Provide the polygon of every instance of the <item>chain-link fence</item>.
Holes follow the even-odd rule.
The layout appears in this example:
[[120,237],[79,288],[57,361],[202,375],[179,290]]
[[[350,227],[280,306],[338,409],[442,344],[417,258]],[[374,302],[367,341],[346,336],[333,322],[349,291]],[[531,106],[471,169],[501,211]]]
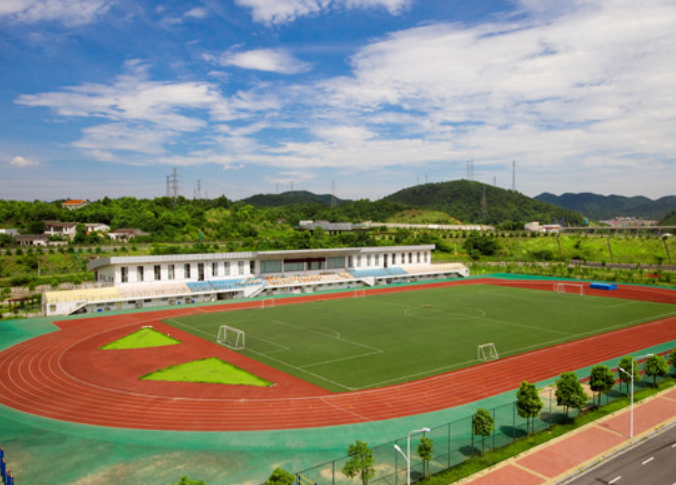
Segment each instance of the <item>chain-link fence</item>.
[[[471,416],[433,428],[429,432],[411,435],[409,455],[407,436],[373,448],[375,476],[369,480],[369,485],[401,485],[407,483],[407,463],[403,455],[395,449],[395,444],[410,457],[411,482],[419,481],[425,477],[459,465],[473,456],[505,446],[527,435],[527,420],[519,415],[515,402],[489,409],[495,424],[492,434],[484,437],[472,435],[472,420]],[[350,457],[347,456],[301,471],[301,475],[310,481],[319,485],[354,485],[359,478],[349,478],[341,471]],[[532,419],[529,426],[532,433],[546,430],[559,423],[566,421],[566,409],[556,403],[556,388],[552,386],[538,391],[544,407],[537,418]],[[601,406],[627,396],[629,391],[628,386],[621,381],[600,398]],[[423,435],[433,442],[433,455],[429,463],[425,463],[418,455],[418,446]],[[635,383],[635,392],[652,385],[652,378],[645,378]],[[591,407],[594,403],[593,394],[587,386],[585,390],[590,398],[582,410]],[[572,408],[568,410],[568,419],[573,418],[579,414],[580,410]],[[664,381],[665,377],[657,377],[657,383]]]

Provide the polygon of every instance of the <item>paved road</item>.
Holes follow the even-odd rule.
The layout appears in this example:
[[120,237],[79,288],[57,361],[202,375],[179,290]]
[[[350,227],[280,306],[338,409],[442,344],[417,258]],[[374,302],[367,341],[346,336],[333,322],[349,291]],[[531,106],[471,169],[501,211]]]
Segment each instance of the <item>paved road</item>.
[[565,485],[676,485],[676,425],[672,425],[665,431],[643,442],[639,445],[592,469],[574,480],[567,481]]

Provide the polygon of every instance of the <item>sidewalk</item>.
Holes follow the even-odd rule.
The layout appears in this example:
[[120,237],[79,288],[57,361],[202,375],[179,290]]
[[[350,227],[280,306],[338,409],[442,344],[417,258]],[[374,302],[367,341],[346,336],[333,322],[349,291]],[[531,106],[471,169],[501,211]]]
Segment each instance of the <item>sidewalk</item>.
[[[631,413],[628,407],[618,412],[544,444],[486,470],[458,482],[463,485],[553,485],[582,470],[599,460],[629,445]],[[658,428],[676,421],[676,389],[671,389],[634,405],[634,443],[638,441]]]

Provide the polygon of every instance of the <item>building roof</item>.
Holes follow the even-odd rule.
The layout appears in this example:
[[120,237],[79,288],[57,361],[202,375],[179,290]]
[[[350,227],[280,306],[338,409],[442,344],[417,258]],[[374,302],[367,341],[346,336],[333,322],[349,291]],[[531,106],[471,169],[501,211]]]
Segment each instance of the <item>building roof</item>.
[[144,264],[201,262],[219,260],[239,260],[289,258],[327,256],[326,257],[334,256],[364,254],[400,252],[427,250],[434,250],[435,245],[430,245],[348,248],[309,249],[299,250],[263,251],[255,251],[220,253],[185,254],[144,256],[131,256],[98,258],[88,263],[88,269],[92,270],[111,265],[133,265]]
[[75,206],[80,205],[87,204],[87,201],[82,199],[74,199],[72,200],[68,200],[62,203],[63,206]]
[[76,222],[72,222],[52,221],[44,221],[45,226],[58,227],[73,227],[77,225],[77,223]]
[[46,234],[20,234],[15,236],[16,241],[30,241],[41,240],[48,241],[50,236]]

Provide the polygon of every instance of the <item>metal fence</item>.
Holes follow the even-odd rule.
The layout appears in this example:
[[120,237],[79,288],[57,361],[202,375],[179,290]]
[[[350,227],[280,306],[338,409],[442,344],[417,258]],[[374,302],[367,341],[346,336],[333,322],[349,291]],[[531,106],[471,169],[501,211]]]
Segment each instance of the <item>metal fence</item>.
[[[472,420],[471,416],[434,428],[423,434],[433,442],[433,458],[429,461],[428,475],[432,475],[461,464],[475,455],[505,446],[527,435],[527,421],[518,414],[516,402],[489,409],[495,423],[495,427],[492,434],[484,438],[472,435]],[[407,483],[407,462],[394,447],[395,443],[403,450],[407,450],[407,436],[397,440],[372,448],[374,460],[375,477],[369,480],[369,485],[401,485]],[[303,470],[300,474],[318,485],[353,485],[359,480],[346,477],[341,471],[350,457],[346,456],[335,460]],[[565,408],[556,405],[555,387],[550,387],[540,391],[543,407],[539,416],[531,420],[530,426],[531,432],[541,432],[566,420]],[[425,477],[425,464],[416,453],[422,434],[411,436],[410,454],[411,482],[419,481]],[[626,384],[618,383],[611,391],[601,396],[601,406],[627,396],[628,389]],[[635,383],[636,392],[652,385],[652,378],[645,378]],[[568,414],[569,419],[578,415],[580,410],[570,408]],[[594,405],[592,394],[584,409]],[[666,378],[658,378],[657,383],[662,382]]]

